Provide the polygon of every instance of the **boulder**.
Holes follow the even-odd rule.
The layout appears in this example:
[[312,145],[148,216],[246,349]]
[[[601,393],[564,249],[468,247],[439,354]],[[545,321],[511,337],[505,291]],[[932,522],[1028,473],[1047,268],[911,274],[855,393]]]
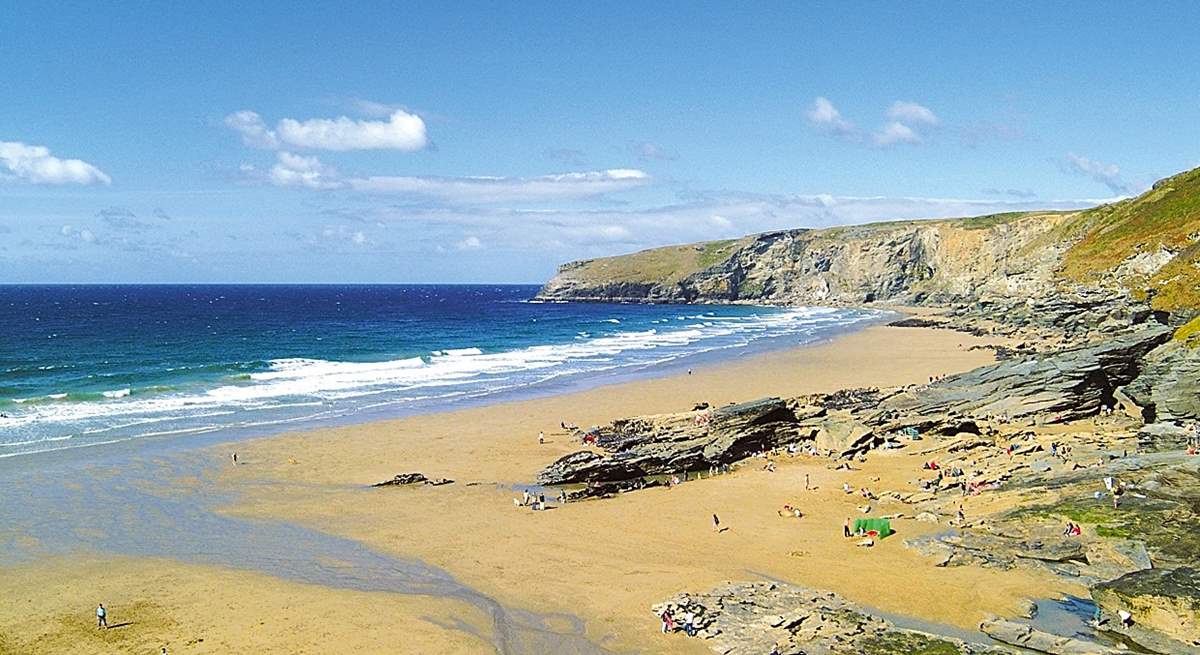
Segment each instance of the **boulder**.
[[[1137,571],[1095,586],[1091,590],[1092,597],[1105,613],[1115,617],[1118,611],[1125,610],[1132,614],[1133,625],[1145,630],[1151,630],[1180,643],[1178,652],[1184,652],[1183,647],[1194,647],[1200,644],[1200,569],[1182,567],[1171,570],[1156,569]],[[1135,631],[1131,636],[1138,639]]]
[[453,480],[445,478],[430,479],[418,472],[398,474],[393,478],[371,485],[374,487],[397,486],[403,486],[420,484],[424,485],[437,486],[453,483]]
[[837,457],[849,456],[866,450],[874,446],[877,438],[873,429],[859,422],[847,414],[836,416],[831,416],[820,422],[815,439],[815,446],[819,451],[831,453]]
[[1076,638],[1059,636],[1038,630],[1026,624],[1004,619],[990,619],[981,623],[980,630],[995,640],[1018,647],[1053,655],[1111,655],[1128,653],[1128,649],[1110,647],[1099,643]]
[[953,638],[900,629],[833,593],[812,590],[781,582],[730,582],[703,593],[682,593],[651,608],[656,618],[668,611],[678,624],[677,628],[682,634],[684,617],[692,615],[697,637],[706,641],[712,651],[724,655],[766,655],[775,649],[782,655],[820,655],[838,653],[870,653],[874,655],[911,655],[916,652],[955,655],[1011,652],[1005,650],[965,643]]
[[596,444],[606,452],[579,451],[560,458],[539,473],[538,479],[541,484],[559,484],[621,481],[656,475],[702,470],[739,461],[758,452],[782,446],[813,435],[815,426],[804,429],[804,422],[824,412],[820,408],[800,410],[803,420],[789,404],[778,398],[768,398],[709,410],[621,419],[598,429]]
[[1147,421],[1186,422],[1200,420],[1200,347],[1190,346],[1178,340],[1174,340],[1149,352],[1145,358],[1142,371],[1123,391],[1143,409],[1143,414]]

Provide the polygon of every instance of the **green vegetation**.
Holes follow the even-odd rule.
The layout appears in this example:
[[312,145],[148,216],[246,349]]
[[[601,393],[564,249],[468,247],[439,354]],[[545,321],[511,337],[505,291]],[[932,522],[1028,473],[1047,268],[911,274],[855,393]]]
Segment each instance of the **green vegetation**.
[[[962,227],[969,230],[988,229],[1000,225],[1010,223],[1017,220],[1035,214],[1032,212],[1007,212],[1002,213],[959,219]],[[1051,213],[1049,212],[1039,212],[1042,213]]]
[[759,298],[763,296],[765,289],[761,281],[742,280],[739,284],[737,290],[737,298],[750,299]]
[[1200,309],[1200,242],[1182,251],[1156,274],[1149,282],[1149,287],[1155,291],[1151,304],[1156,309],[1171,312]]
[[1174,338],[1179,341],[1190,347],[1200,347],[1200,315],[1196,318],[1182,326],[1175,332]]
[[697,260],[697,266],[701,271],[710,267],[725,262],[733,253],[737,240],[728,240],[709,242],[701,244],[702,249]]
[[[1155,308],[1170,311],[1200,307],[1200,273],[1197,269],[1200,256],[1192,242],[1200,232],[1200,169],[1194,169],[1160,181],[1152,189],[1141,196],[1081,212],[1061,227],[1058,236],[1064,239],[1079,239],[1065,254],[1061,272],[1068,279],[1081,282],[1095,281],[1133,255],[1156,252],[1161,248],[1182,252],[1148,282],[1153,295],[1151,303]],[[1138,280],[1125,280],[1125,284],[1142,282]]]
[[857,645],[863,655],[961,655],[962,651],[957,645],[951,642],[926,635],[915,633],[892,631],[868,636],[859,641]]
[[1021,508],[1008,515],[1013,519],[1043,519],[1070,520],[1079,524],[1095,526],[1097,536],[1121,539],[1135,539],[1144,541],[1152,556],[1178,562],[1190,562],[1200,558],[1200,540],[1188,538],[1195,529],[1196,516],[1191,508],[1193,503],[1200,503],[1200,497],[1188,496],[1184,501],[1150,498],[1142,500],[1126,496],[1119,509],[1114,510],[1107,496],[1101,499],[1085,496],[1065,499],[1053,504]]
[[616,283],[675,284],[691,275],[728,261],[747,240],[741,239],[662,247],[620,256],[604,258],[583,262],[577,270],[576,274],[590,281]]

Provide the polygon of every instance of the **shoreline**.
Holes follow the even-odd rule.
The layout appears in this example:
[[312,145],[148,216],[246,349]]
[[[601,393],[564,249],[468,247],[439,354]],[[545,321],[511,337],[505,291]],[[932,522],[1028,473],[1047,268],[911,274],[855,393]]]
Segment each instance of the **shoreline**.
[[[544,464],[578,448],[556,429],[560,419],[586,426],[628,416],[686,409],[700,399],[715,405],[767,396],[786,396],[858,386],[898,386],[992,362],[991,351],[969,349],[992,341],[951,331],[874,325],[834,339],[701,368],[686,374],[594,387],[583,391],[369,423],[282,434],[236,442],[243,466],[210,468],[205,482],[234,497],[218,514],[250,520],[281,520],[344,538],[390,556],[413,558],[447,571],[463,584],[506,604],[552,615],[578,616],[592,642],[623,651],[697,653],[708,650],[699,641],[661,637],[648,605],[689,586],[763,574],[830,589],[884,611],[965,629],[973,628],[982,612],[1013,612],[1021,598],[1053,592],[1055,583],[1029,573],[916,568],[920,559],[895,539],[867,555],[843,542],[838,532],[853,503],[833,492],[845,475],[830,469],[826,460],[783,460],[774,474],[743,466],[733,474],[668,490],[652,489],[601,502],[575,503],[543,514],[516,510],[510,501]],[[852,476],[902,485],[911,455],[878,452]],[[370,489],[365,486],[411,470],[457,480],[453,485],[412,489]],[[869,593],[881,575],[898,588],[955,589],[911,608],[909,593]],[[799,529],[774,515],[775,506],[802,497],[807,510]],[[711,509],[732,525],[733,532],[716,542],[706,519]],[[381,634],[341,635],[370,653]],[[208,574],[200,572],[194,584],[181,584],[179,594],[191,602]],[[197,451],[219,462],[228,455],[226,443]],[[795,489],[806,472],[821,489],[808,495]],[[334,589],[330,595],[367,613],[367,607]],[[862,576],[836,575],[837,567],[852,562]],[[261,652],[284,652],[268,639],[254,644]],[[981,584],[993,590],[986,599],[971,591]],[[0,615],[0,638],[12,618]],[[547,444],[537,444],[537,431],[547,433]],[[459,652],[494,652],[487,646]],[[223,603],[220,593],[206,602]]]
[[[718,366],[746,357],[756,357],[815,345],[894,320],[897,316],[919,312],[921,308],[877,306],[869,305],[858,306],[802,306],[761,305],[766,308],[783,309],[823,308],[833,310],[858,309],[878,314],[853,323],[838,326],[810,341],[796,343],[797,334],[787,334],[759,339],[745,345],[728,345],[679,355],[664,361],[632,366],[570,374],[560,380],[548,379],[489,392],[442,399],[433,403],[384,404],[378,407],[337,409],[332,405],[316,414],[255,423],[200,427],[144,435],[120,436],[96,442],[24,452],[0,454],[0,476],[7,470],[22,471],[30,460],[48,468],[68,467],[97,459],[117,464],[129,457],[185,451],[223,443],[252,440],[297,432],[360,425],[424,415],[448,412],[583,392],[600,387],[670,377],[691,369]],[[677,305],[699,309],[706,305]]]

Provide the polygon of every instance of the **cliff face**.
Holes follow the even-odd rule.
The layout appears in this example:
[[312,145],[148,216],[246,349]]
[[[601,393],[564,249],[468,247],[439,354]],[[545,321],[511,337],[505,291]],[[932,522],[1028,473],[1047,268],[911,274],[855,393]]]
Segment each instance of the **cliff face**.
[[735,301],[789,304],[847,304],[878,301],[956,305],[981,301],[1045,299],[1084,292],[1141,303],[1174,315],[1173,322],[1182,323],[1200,313],[1200,168],[1162,180],[1142,196],[1077,212],[1029,212],[951,220],[905,221],[818,230],[797,229],[756,235],[735,240],[661,248],[620,256],[564,264],[538,295],[544,300],[670,302]]
[[[566,264],[539,294],[542,299],[670,302],[744,301],[798,304],[839,304],[878,301],[955,302],[993,293],[1004,295],[1048,293],[1055,285],[1053,272],[1061,257],[1061,248],[1049,243],[1049,235],[1069,215],[1045,213],[971,220],[900,222],[818,230],[799,229],[757,235],[734,242],[719,242],[720,258],[702,256],[715,249],[712,244],[657,249],[626,256]],[[683,263],[664,275],[663,258]],[[680,249],[692,249],[697,255],[690,259],[678,257]],[[639,275],[635,261],[641,262],[647,274]]]

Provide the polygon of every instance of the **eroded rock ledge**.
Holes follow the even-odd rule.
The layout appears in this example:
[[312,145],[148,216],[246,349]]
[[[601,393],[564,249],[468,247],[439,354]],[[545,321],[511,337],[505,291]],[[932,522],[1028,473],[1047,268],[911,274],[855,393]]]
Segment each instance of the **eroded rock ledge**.
[[1034,355],[1002,362],[918,387],[886,390],[861,389],[783,399],[770,398],[714,409],[620,419],[598,429],[594,436],[596,450],[582,450],[563,457],[542,470],[537,478],[543,484],[618,482],[665,474],[676,474],[730,464],[763,451],[799,444],[836,457],[850,457],[911,433],[932,434],[980,433],[993,420],[1058,422],[1097,414],[1103,406],[1115,406],[1117,390],[1139,377],[1145,354],[1171,337],[1170,329],[1151,323],[1100,342],[1047,355]]
[[773,582],[730,582],[703,593],[682,593],[651,608],[657,618],[668,611],[682,632],[686,615],[694,616],[695,636],[706,641],[713,652],[729,655],[820,655],[831,653],[882,655],[908,655],[914,653],[936,653],[940,655],[1007,654],[1013,652],[1003,648],[977,645],[924,633],[898,629],[888,621],[870,614],[834,593],[811,590],[789,584]]

